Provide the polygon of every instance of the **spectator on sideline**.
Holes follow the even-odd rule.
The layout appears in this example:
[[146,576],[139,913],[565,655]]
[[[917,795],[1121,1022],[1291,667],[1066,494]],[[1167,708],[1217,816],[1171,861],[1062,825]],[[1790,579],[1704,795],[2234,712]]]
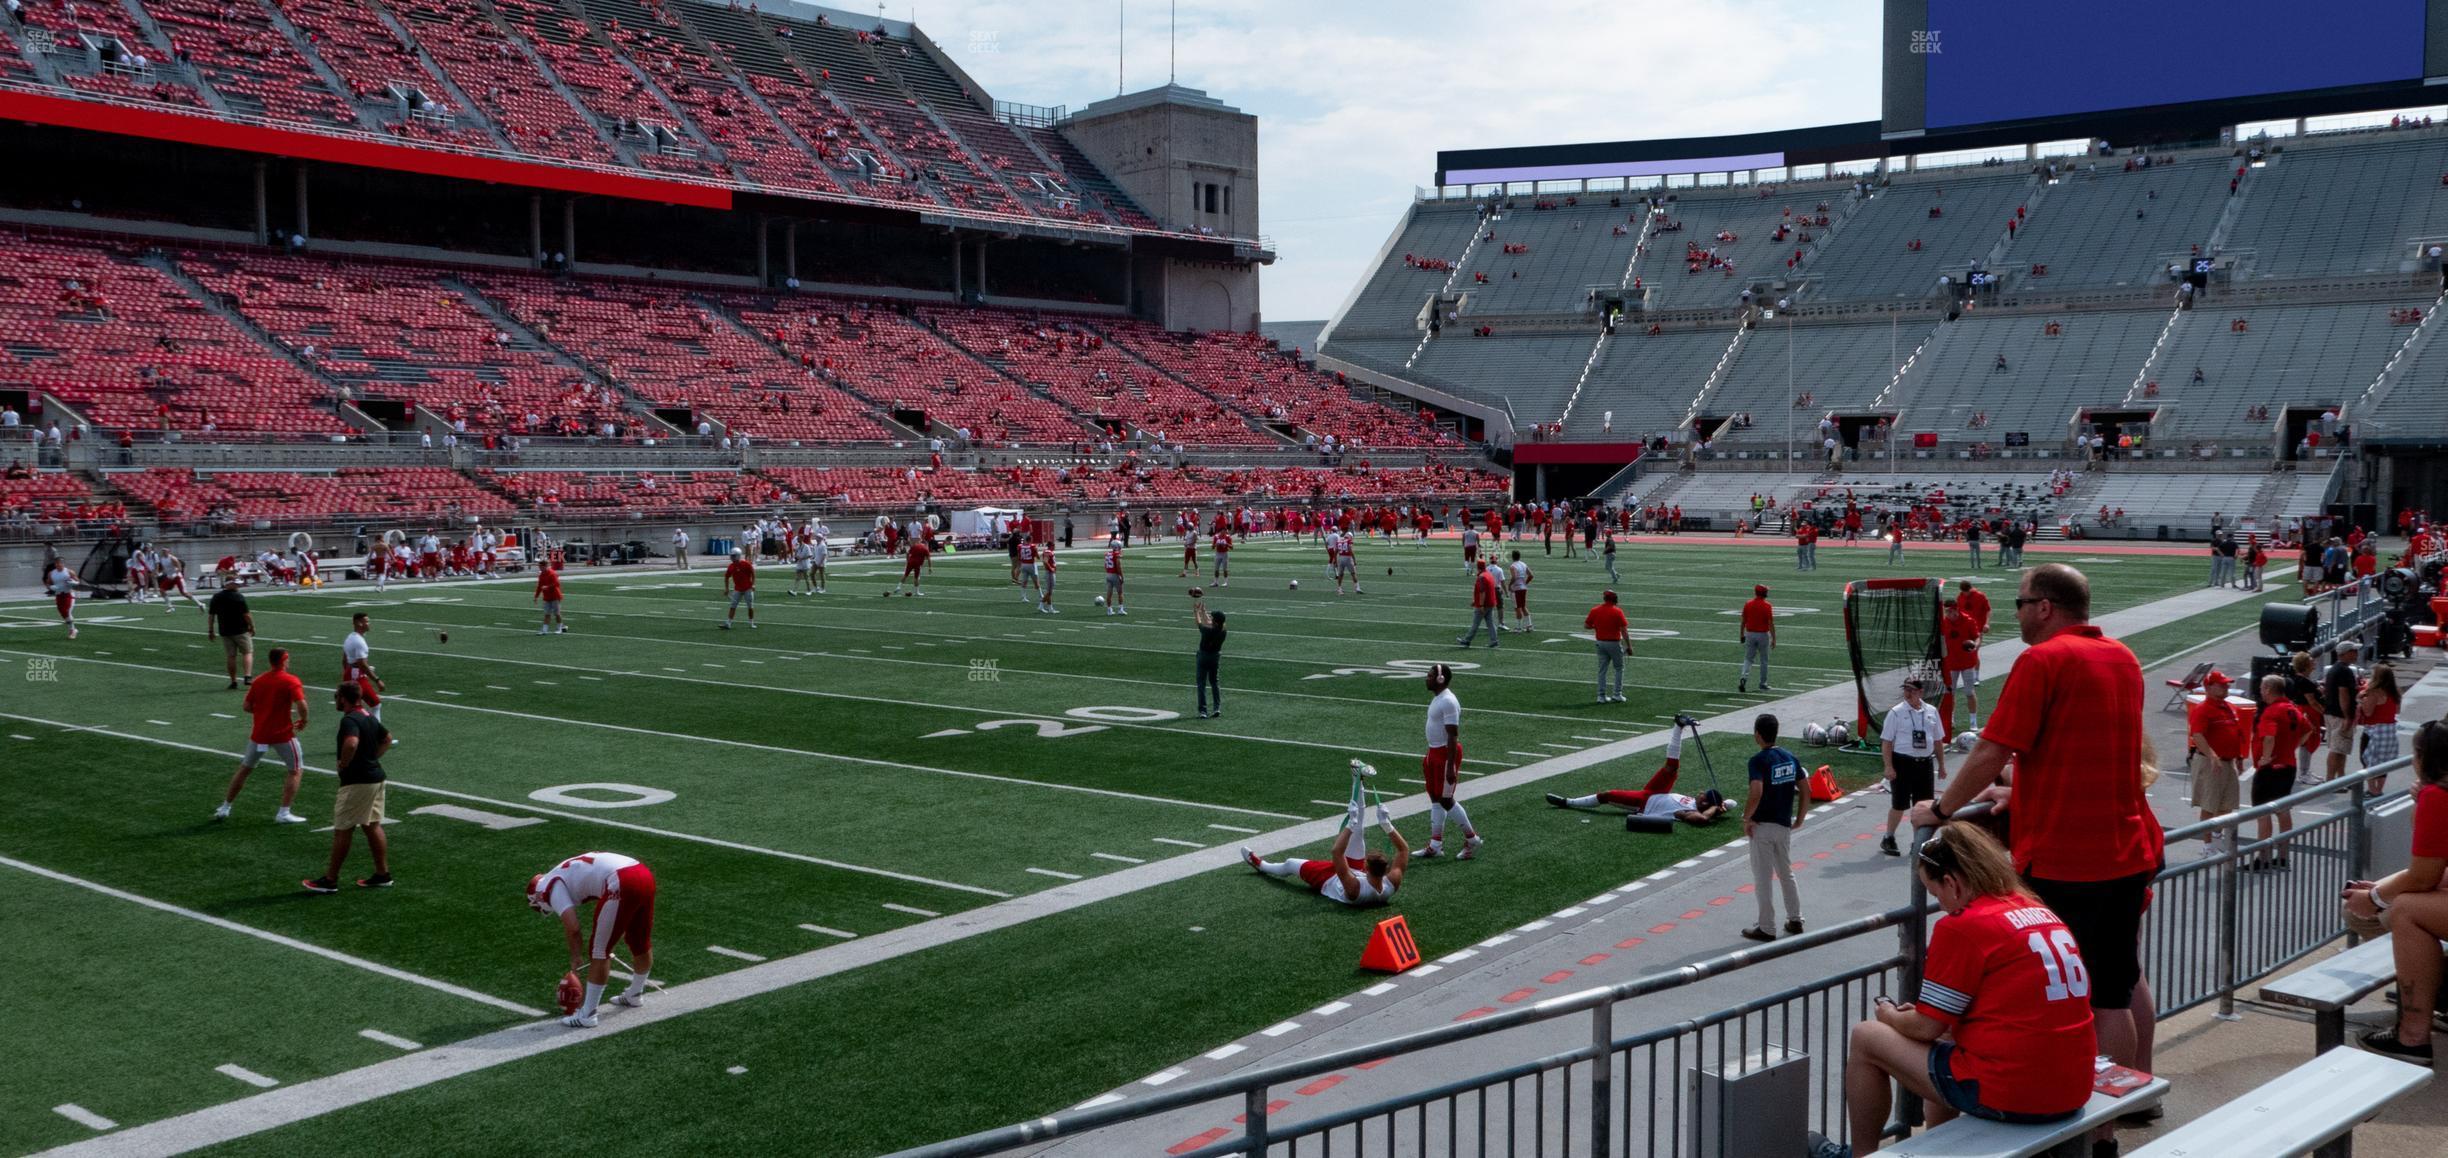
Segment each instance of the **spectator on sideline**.
[[2093,1092],[2093,1013],[2080,999],[2080,989],[2063,981],[2085,972],[2077,940],[2063,920],[2026,888],[1996,840],[1971,823],[1945,824],[1916,851],[1916,872],[1946,915],[1932,925],[1919,1003],[1899,1004],[1880,996],[1873,1018],[1856,1024],[1850,1035],[1844,1094],[1851,1147],[1812,1133],[1808,1145],[1811,1158],[1869,1155],[1880,1149],[1891,1106],[1890,1079],[1925,1101],[1927,1124],[1937,1126],[1960,1114],[2007,1123],[2057,1122],[2080,1112]]
[[2162,830],[2136,776],[2143,754],[2141,669],[2132,651],[2091,624],[2088,580],[2071,566],[2050,562],[2023,574],[2015,607],[2021,639],[2029,646],[2014,665],[1980,740],[1938,800],[1914,807],[1915,827],[1938,824],[1994,782],[2010,756],[2018,767],[2010,787],[2012,862],[2035,896],[2066,921],[2090,971],[2097,1051],[2126,1066],[2136,1065],[2156,1017],[2139,958],[2141,920],[2151,881],[2164,862]]
[[[2277,800],[2293,791],[2299,774],[2299,743],[2316,728],[2301,707],[2287,697],[2287,677],[2275,674],[2264,677],[2261,687],[2263,705],[2256,724],[2255,743],[2256,756],[2251,803],[2257,806]],[[2258,871],[2274,867],[2278,871],[2290,871],[2286,842],[2278,843],[2274,863],[2268,853],[2257,854],[2244,871]],[[2280,834],[2290,833],[2293,827],[2291,810],[2283,809],[2273,814]],[[2272,815],[2258,818],[2256,841],[2271,836]]]
[[1759,674],[1759,691],[1770,692],[1768,663],[1770,653],[1775,645],[1774,609],[1767,599],[1769,588],[1763,584],[1755,585],[1753,598],[1741,607],[1738,632],[1744,649],[1743,666],[1738,675],[1738,693],[1746,692],[1751,668],[1756,657]]
[[1779,722],[1774,714],[1763,713],[1755,718],[1754,740],[1760,750],[1749,759],[1747,796],[1743,814],[1758,915],[1757,924],[1740,932],[1746,939],[1765,942],[1775,940],[1771,876],[1780,885],[1788,917],[1783,932],[1794,936],[1804,932],[1800,896],[1792,873],[1791,834],[1800,828],[1811,804],[1800,761],[1789,751],[1777,745]]
[[[2223,673],[2212,669],[2202,680],[2203,701],[2190,707],[2188,714],[2188,763],[2192,803],[2200,810],[2201,819],[2206,820],[2236,811],[2241,777],[2251,768],[2247,760],[2253,725],[2229,699],[2230,679]],[[2217,831],[2205,836],[2205,858],[2231,854],[2234,846]]]
[[1976,518],[1967,522],[1965,530],[1965,540],[1968,549],[1971,568],[1975,570],[1981,569],[1982,565],[1981,543],[1982,529],[1981,521]]
[[1495,572],[1489,569],[1485,561],[1474,561],[1471,565],[1474,575],[1472,583],[1471,605],[1473,617],[1469,632],[1463,637],[1457,637],[1456,644],[1467,649],[1475,639],[1482,625],[1486,626],[1490,634],[1489,649],[1500,647],[1501,621],[1501,589]]
[[2448,933],[2448,892],[2441,891],[2444,870],[2448,870],[2448,783],[2448,720],[2424,723],[2412,737],[2415,811],[2409,867],[2378,881],[2350,881],[2343,894],[2348,918],[2384,924],[2393,943],[2398,985],[2397,1023],[2361,1036],[2358,1041],[2367,1050],[2427,1065],[2433,1060],[2433,1018],[2444,970],[2440,942]]
[[1887,856],[1901,856],[1893,830],[1915,803],[1935,798],[1937,778],[1944,775],[1944,749],[1941,742],[1942,726],[1937,708],[1924,699],[1924,680],[1916,676],[1903,681],[1903,699],[1889,710],[1880,728],[1883,777],[1889,784],[1891,807],[1879,849]]
[[2359,653],[2359,640],[2347,636],[2337,643],[2332,664],[2323,676],[2321,691],[2323,717],[2326,730],[2324,738],[2328,748],[2325,780],[2336,780],[2345,774],[2348,755],[2352,750],[2361,680],[2353,664]]
[[359,888],[388,888],[394,881],[388,869],[387,840],[382,827],[386,776],[379,759],[391,746],[391,737],[379,719],[365,711],[365,698],[357,682],[342,682],[335,691],[335,704],[341,716],[338,732],[338,789],[335,796],[332,846],[326,873],[301,882],[302,887],[312,893],[329,894],[338,892],[338,874],[348,854],[356,830],[363,827],[375,869],[374,875],[356,881]]
[[[1219,718],[1221,714],[1221,697],[1219,677],[1220,654],[1227,635],[1225,613],[1209,611],[1203,602],[1203,593],[1198,589],[1192,589],[1194,620],[1199,634],[1194,673],[1195,696],[1199,718]],[[1212,712],[1208,706],[1211,691],[1214,704]]]
[[[1602,602],[1586,613],[1584,626],[1592,630],[1597,654],[1597,703],[1624,702],[1622,691],[1624,664],[1628,649],[1628,620],[1615,590],[1603,591]],[[1611,668],[1614,677],[1611,691],[1608,678]]]
[[207,637],[221,639],[229,677],[227,688],[234,689],[253,681],[254,652],[252,647],[254,630],[250,610],[234,573],[225,577],[222,589],[213,596],[206,608]]
[[[2398,719],[2402,696],[2394,669],[2390,664],[2375,665],[2359,694],[2357,701],[2357,722],[2363,726],[2361,760],[2366,771],[2395,759],[2400,755]],[[2375,795],[2385,790],[2386,774],[2373,775],[2367,784],[2367,792]]]

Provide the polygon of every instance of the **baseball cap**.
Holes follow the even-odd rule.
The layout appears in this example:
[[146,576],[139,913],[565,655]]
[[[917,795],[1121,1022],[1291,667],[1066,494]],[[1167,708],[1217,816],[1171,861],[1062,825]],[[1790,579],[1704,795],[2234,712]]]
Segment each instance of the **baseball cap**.
[[2203,675],[2202,682],[2204,686],[2212,684],[2231,684],[2230,677],[2219,671],[2214,669]]
[[1911,689],[1921,689],[1925,687],[1924,681],[1918,677],[1912,677],[1904,680],[1902,686]]
[[1764,584],[1757,584],[1754,589],[1756,596],[1764,596],[1768,595],[1770,590],[1768,586]]

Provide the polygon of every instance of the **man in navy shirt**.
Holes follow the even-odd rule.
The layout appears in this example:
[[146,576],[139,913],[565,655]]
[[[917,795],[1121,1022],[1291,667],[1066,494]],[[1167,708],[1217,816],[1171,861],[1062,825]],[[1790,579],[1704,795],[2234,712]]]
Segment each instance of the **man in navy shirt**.
[[1778,744],[1779,720],[1772,714],[1763,713],[1754,720],[1754,739],[1759,751],[1748,762],[1748,794],[1743,810],[1745,835],[1749,840],[1750,865],[1758,908],[1758,922],[1740,934],[1748,940],[1773,941],[1774,905],[1770,887],[1772,874],[1781,887],[1788,919],[1783,928],[1787,934],[1802,934],[1801,901],[1792,871],[1790,835],[1801,826],[1810,803],[1800,760]]

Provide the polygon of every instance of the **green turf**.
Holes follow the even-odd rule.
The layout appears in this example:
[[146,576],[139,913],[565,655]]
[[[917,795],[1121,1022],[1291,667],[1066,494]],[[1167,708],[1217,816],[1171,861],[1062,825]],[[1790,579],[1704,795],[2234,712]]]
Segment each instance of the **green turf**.
[[[716,631],[715,574],[572,577],[569,636],[536,638],[525,584],[426,586],[256,598],[261,647],[296,646],[315,710],[308,761],[330,765],[328,686],[352,603],[374,615],[375,659],[392,687],[395,891],[310,899],[290,890],[317,866],[328,836],[265,823],[278,781],[261,770],[228,826],[204,822],[245,733],[195,614],[87,607],[109,617],[69,643],[31,606],[0,615],[39,626],[0,632],[1,743],[40,755],[1,761],[0,854],[532,1005],[542,1003],[563,963],[552,927],[517,903],[518,885],[562,856],[602,847],[642,856],[662,879],[656,975],[676,984],[742,965],[709,944],[774,957],[834,942],[801,923],[866,935],[924,920],[886,904],[950,913],[1086,877],[1185,852],[1334,812],[1351,754],[1379,764],[1388,791],[1411,790],[1425,699],[1416,665],[1456,659],[1473,775],[1656,730],[1677,709],[1713,716],[1768,699],[1732,691],[1740,653],[1732,609],[1764,580],[1780,605],[1779,694],[1847,680],[1838,607],[1843,579],[1883,573],[1883,551],[1826,548],[1820,572],[1795,574],[1784,550],[1685,547],[1641,539],[1621,557],[1623,595],[1641,639],[1622,706],[1591,703],[1589,643],[1567,638],[1605,577],[1591,561],[1534,555],[1539,631],[1465,654],[1452,646],[1466,592],[1453,546],[1360,548],[1367,595],[1333,596],[1316,546],[1253,544],[1209,603],[1232,614],[1223,719],[1195,719],[1186,686],[1193,633],[1168,551],[1134,553],[1128,619],[1092,614],[1101,582],[1090,550],[1067,555],[1058,617],[1028,611],[996,559],[943,561],[923,598],[884,598],[885,571],[847,564],[825,598],[785,598],[787,571],[765,571],[761,630]],[[1241,871],[1199,876],[610,1039],[598,1048],[685,1111],[613,1126],[611,1091],[547,1106],[524,1097],[544,1061],[516,1064],[250,1140],[249,1149],[324,1149],[375,1129],[410,1138],[449,1119],[454,1142],[522,1150],[548,1134],[560,1142],[775,1145],[846,1154],[902,1145],[1063,1106],[1368,983],[1353,970],[1363,920]],[[1655,763],[1649,756],[1472,801],[1494,844],[1477,864],[1423,864],[1398,903],[1429,953],[1449,951],[1732,837],[1733,828],[1634,842],[1546,808],[1541,792],[1636,785]],[[104,1092],[0,1106],[0,1152],[76,1136],[48,1107],[69,1100],[130,1125],[191,1106],[230,1056],[185,1072],[133,1072]],[[2199,581],[2195,559],[2122,557],[2093,571],[2102,612],[2178,592]],[[661,804],[604,809],[531,800],[552,787],[606,781],[674,793]],[[271,994],[205,1008],[231,1035],[288,1041]],[[143,910],[174,926],[144,968],[171,972],[224,932]],[[545,821],[500,832],[411,810],[444,803]],[[0,1085],[41,1049],[80,1055],[85,1043],[56,1029],[0,1066]],[[57,656],[57,682],[15,682],[17,664]],[[327,815],[331,781],[310,775],[300,811]],[[332,1049],[368,1046],[351,1025],[331,1027]],[[507,1016],[471,1003],[469,1033]],[[1717,738],[1719,760],[1738,761],[1740,737]]]

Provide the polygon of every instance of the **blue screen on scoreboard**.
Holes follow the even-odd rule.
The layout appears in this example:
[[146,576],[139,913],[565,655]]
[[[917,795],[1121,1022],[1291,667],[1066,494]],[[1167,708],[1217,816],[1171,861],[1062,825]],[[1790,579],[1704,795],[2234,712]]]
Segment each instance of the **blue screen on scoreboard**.
[[2425,0],[2357,0],[2353,4],[2311,5],[2301,0],[2106,0],[1928,0],[1928,28],[1912,35],[1912,51],[1926,58],[1925,126],[1941,128],[2150,106],[2417,79],[2424,69]]

